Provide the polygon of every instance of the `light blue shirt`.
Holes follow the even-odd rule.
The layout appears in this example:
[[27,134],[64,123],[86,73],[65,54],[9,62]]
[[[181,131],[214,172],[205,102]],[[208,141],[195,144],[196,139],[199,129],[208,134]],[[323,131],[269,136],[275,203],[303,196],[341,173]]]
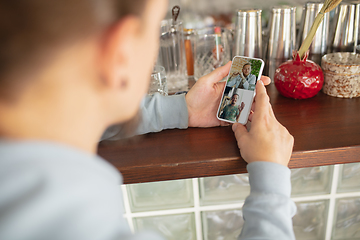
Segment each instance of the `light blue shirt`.
[[250,74],[245,78],[248,83],[251,84],[256,84],[256,76],[252,74]]
[[[122,183],[122,177],[116,169],[100,157],[83,152],[69,146],[47,142],[12,142],[0,141],[0,239],[9,240],[92,240],[157,240],[163,238],[156,234],[148,232],[133,235],[123,214],[122,194],[118,186]],[[247,198],[243,207],[243,216],[245,220],[239,239],[269,239],[284,240],[295,239],[291,219],[296,210],[295,204],[290,200],[290,170],[282,165],[266,162],[255,162],[247,165],[251,190],[250,194]]]
[[246,77],[245,78],[242,74],[240,75],[236,75],[236,76],[232,78],[228,81],[226,86],[231,87],[233,87],[235,84],[235,88],[238,88],[241,82],[241,88],[248,90],[252,87],[249,87],[256,84],[256,79],[255,75],[251,74],[250,74]]
[[[138,135],[143,134],[150,132],[157,132],[161,131],[165,129],[174,129],[172,128],[186,129],[188,126],[188,113],[187,106],[185,98],[185,94],[168,96],[164,96],[159,94],[160,93],[156,93],[152,96],[146,96],[141,103],[140,109],[141,119],[140,123],[137,129],[134,133],[134,135]],[[103,135],[101,139],[105,139],[116,140],[121,139],[121,136],[118,136],[120,129],[118,125],[115,125],[108,128]]]
[[[118,239],[127,240],[157,240],[163,238],[156,234],[148,232],[132,234],[126,220],[123,216],[124,212],[122,201],[122,194],[118,185],[122,184],[122,176],[115,168],[101,158],[71,147],[57,143],[32,141],[14,141],[0,140],[0,239],[15,240],[110,240]],[[247,165],[251,190],[243,207],[243,216],[245,220],[239,239],[269,239],[284,240],[295,239],[292,227],[292,218],[296,211],[295,205],[291,200],[290,170],[282,165],[266,162],[255,162]],[[170,116],[169,111],[174,114],[178,111],[185,111],[186,107],[185,96],[157,97],[145,100],[142,107],[143,114],[148,113],[139,128],[139,132],[158,131],[163,127],[174,128],[177,123],[180,128],[187,128],[187,112],[179,112],[174,116]],[[116,126],[104,135],[116,137]],[[150,120],[154,123],[146,123]]]
[[242,75],[235,75],[237,76],[233,77],[228,81],[226,86],[231,87],[233,87],[238,88],[238,87],[243,80],[244,79],[240,76]]

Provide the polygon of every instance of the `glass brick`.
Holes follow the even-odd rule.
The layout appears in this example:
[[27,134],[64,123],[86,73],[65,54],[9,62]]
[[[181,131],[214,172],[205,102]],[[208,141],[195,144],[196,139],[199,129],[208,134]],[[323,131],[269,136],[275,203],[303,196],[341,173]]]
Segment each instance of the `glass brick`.
[[204,238],[204,240],[236,240],[240,233],[244,223],[243,217],[241,209],[234,209],[232,210],[212,211],[202,212]]
[[348,164],[344,164],[340,166],[340,173],[338,186],[337,191],[340,192],[345,192],[360,191],[360,163],[352,163]]
[[187,179],[185,180],[179,180],[158,182],[146,183],[135,184],[127,185],[128,192],[130,205],[132,212],[148,211],[169,209],[178,208],[190,207],[194,206],[193,201],[193,196],[192,179]]
[[335,212],[335,216],[332,235],[333,239],[340,240],[360,239],[360,198],[347,198],[343,199],[338,199],[336,203]]
[[330,193],[331,186],[331,182],[333,170],[333,166],[320,166],[320,167],[293,169],[291,171],[292,197],[298,196],[302,196],[318,194],[325,194]]
[[293,218],[293,226],[295,235],[297,240],[320,240],[324,239],[325,235],[325,231],[327,219],[328,200],[323,200],[323,201],[303,202],[296,202],[297,209],[297,213]]
[[200,197],[200,201],[201,205],[225,204],[228,203],[238,202],[243,200],[249,195],[250,191],[249,181],[248,174],[239,174],[235,175],[221,176],[201,178],[199,179]]
[[193,212],[188,214],[168,215],[147,217],[139,218],[134,218],[134,225],[136,232],[141,231],[148,230],[153,231],[158,233],[168,240],[196,240],[195,218]]

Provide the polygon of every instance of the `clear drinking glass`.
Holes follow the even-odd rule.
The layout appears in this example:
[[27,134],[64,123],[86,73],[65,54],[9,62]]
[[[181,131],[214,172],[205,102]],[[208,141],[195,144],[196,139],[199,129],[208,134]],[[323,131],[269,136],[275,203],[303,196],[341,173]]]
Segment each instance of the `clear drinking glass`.
[[195,44],[194,48],[195,56],[194,66],[195,64],[194,73],[194,77],[196,81],[201,77],[211,72],[217,68],[224,65],[231,60],[231,46],[232,36],[230,30],[225,28],[217,27],[211,27],[198,30],[195,33]]
[[165,96],[168,95],[167,80],[165,70],[165,68],[161,66],[155,66],[151,75],[150,84],[148,94],[151,95],[152,95],[157,92]]
[[175,24],[172,19],[168,19],[161,22],[160,39],[159,53],[157,61],[157,65],[164,66],[167,77],[167,81],[168,89],[169,93],[175,93],[181,91],[188,91],[188,82],[186,68],[186,62],[184,40],[184,35],[182,23],[178,21]]

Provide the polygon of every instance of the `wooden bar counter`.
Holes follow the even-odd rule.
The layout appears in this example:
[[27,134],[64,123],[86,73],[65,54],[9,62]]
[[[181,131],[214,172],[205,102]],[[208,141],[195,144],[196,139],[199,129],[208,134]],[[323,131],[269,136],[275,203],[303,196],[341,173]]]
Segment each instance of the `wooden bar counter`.
[[[98,153],[116,167],[123,174],[125,184],[180,179],[242,173],[246,173],[246,162],[241,158],[234,135],[230,127],[216,127],[214,128],[191,128],[184,130],[165,130],[159,133],[153,133],[135,137],[125,142],[121,141],[117,142],[104,141],[99,144]],[[299,168],[355,162],[360,162],[360,98],[348,99],[335,98],[326,95],[321,92],[313,98],[304,100],[296,100],[283,97],[277,92],[276,87],[272,84],[267,87],[276,117],[289,131],[295,138],[294,150],[289,164],[289,168]]]

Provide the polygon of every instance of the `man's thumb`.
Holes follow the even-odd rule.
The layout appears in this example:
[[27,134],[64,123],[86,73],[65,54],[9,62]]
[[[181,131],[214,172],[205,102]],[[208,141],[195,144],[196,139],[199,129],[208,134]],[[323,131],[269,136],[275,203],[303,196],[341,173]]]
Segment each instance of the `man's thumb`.
[[229,74],[230,69],[231,65],[231,61],[228,62],[228,63],[223,66],[216,69],[212,72],[210,74],[208,77],[208,78],[212,83],[216,83],[220,81]]

